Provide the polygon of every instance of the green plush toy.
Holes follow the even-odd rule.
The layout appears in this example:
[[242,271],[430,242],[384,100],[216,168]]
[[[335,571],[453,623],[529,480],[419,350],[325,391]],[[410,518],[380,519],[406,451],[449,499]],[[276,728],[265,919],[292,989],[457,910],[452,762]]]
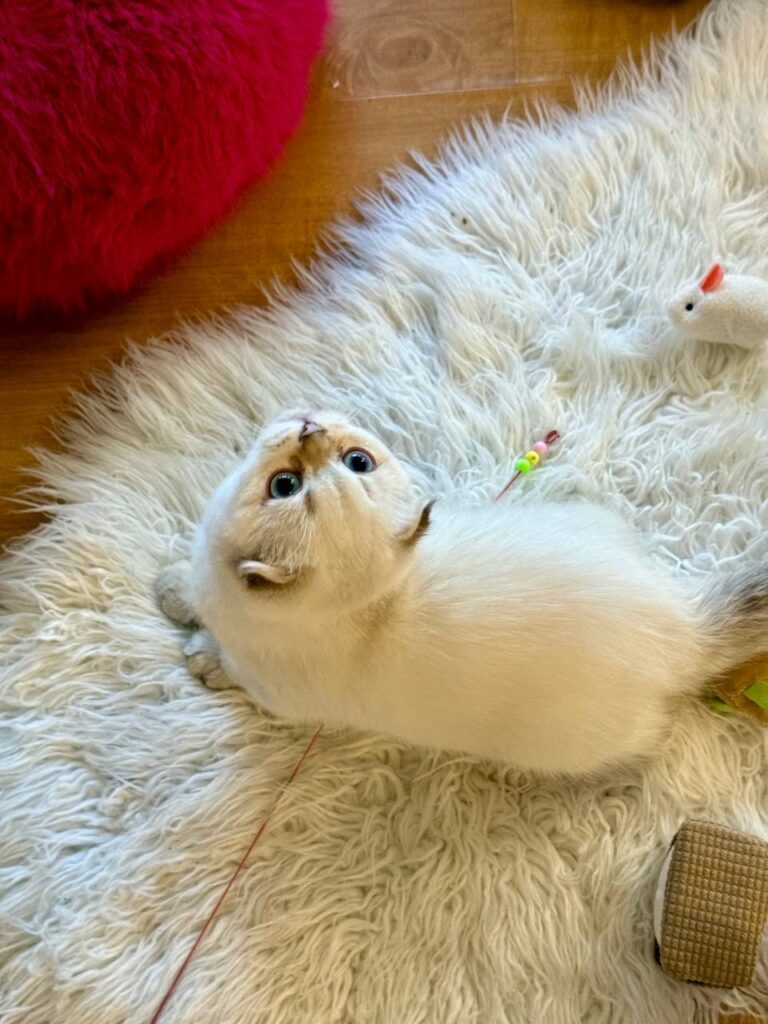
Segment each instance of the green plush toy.
[[711,708],[721,713],[740,712],[768,727],[768,652],[748,661],[719,679],[714,686],[714,695],[707,700]]

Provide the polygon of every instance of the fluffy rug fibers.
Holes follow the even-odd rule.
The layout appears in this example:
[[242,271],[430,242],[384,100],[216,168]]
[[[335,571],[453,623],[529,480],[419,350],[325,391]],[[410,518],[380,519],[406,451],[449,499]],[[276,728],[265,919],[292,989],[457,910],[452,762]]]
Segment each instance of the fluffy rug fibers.
[[[345,255],[325,257],[307,274],[302,292],[283,296],[266,312],[248,310],[138,352],[83,404],[64,453],[43,456],[39,501],[53,518],[5,561],[2,574],[2,777],[0,781],[0,1015],[7,1024],[146,1022],[267,806],[307,740],[305,727],[268,718],[236,691],[209,692],[187,674],[180,653],[181,634],[156,609],[152,590],[158,571],[184,553],[202,504],[268,415],[297,402],[343,407],[379,433],[407,459],[423,489],[444,496],[461,487],[482,503],[503,485],[514,457],[550,427],[565,432],[556,455],[509,494],[510,502],[582,495],[603,500],[635,520],[660,560],[681,574],[707,574],[768,556],[768,361],[764,354],[676,339],[663,310],[678,285],[719,257],[732,270],[768,273],[768,6],[761,0],[723,0],[664,56],[572,115],[553,112],[539,122],[478,126],[453,140],[435,163],[398,174],[368,206],[365,223],[344,228]],[[580,783],[536,779],[509,767],[406,748],[380,737],[324,732],[163,1017],[178,1024],[526,1024],[715,1022],[719,1002],[748,1006],[748,997],[673,983],[653,963],[651,897],[666,844],[686,816],[702,816],[768,836],[766,733],[693,704],[681,714],[659,763]],[[530,642],[546,644],[547,623],[541,621]],[[765,975],[753,999],[766,999]]]

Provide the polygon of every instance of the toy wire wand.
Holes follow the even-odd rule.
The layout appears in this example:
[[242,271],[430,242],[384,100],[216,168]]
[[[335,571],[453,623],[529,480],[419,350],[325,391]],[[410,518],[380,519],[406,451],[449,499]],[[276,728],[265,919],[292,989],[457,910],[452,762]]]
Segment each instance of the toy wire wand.
[[561,439],[561,434],[556,430],[551,430],[545,436],[543,440],[535,443],[526,454],[515,461],[515,471],[501,491],[494,500],[495,502],[500,500],[520,477],[529,473],[546,457],[551,447]]
[[[306,761],[322,731],[322,726],[315,732],[305,747],[281,790],[277,792],[244,854],[234,870],[204,922],[184,959],[175,974],[150,1020],[150,1024],[157,1024],[185,972],[203,939],[217,915],[223,902],[244,868],[253,850],[262,837],[271,819],[284,792],[294,781]],[[531,449],[515,461],[515,471],[494,500],[499,501],[520,477],[527,474],[542,462],[551,448],[562,437],[558,431],[552,430],[546,434],[544,439],[534,444]]]

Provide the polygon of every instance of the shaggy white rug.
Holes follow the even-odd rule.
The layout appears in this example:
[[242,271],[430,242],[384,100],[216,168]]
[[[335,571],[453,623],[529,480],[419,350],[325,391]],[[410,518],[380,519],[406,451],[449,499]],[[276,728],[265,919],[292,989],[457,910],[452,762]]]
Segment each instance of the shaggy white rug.
[[[425,487],[444,495],[461,486],[485,502],[507,479],[513,457],[550,427],[566,433],[556,457],[517,487],[508,501],[583,494],[615,505],[652,537],[658,557],[682,574],[768,557],[768,359],[752,352],[674,341],[663,312],[669,295],[718,256],[733,270],[768,273],[768,5],[761,0],[726,0],[705,13],[695,36],[679,38],[666,58],[571,115],[552,112],[542,124],[478,125],[450,143],[436,162],[398,175],[368,207],[368,225],[344,228],[347,250],[308,272],[303,293],[287,295],[267,313],[249,310],[133,355],[96,396],[86,399],[67,454],[44,456],[40,502],[51,506],[53,521],[24,542],[3,567],[0,1015],[6,1024],[109,1024],[146,1022],[270,800],[306,742],[306,729],[269,719],[236,692],[207,692],[185,672],[179,634],[156,610],[152,588],[158,570],[184,553],[202,503],[268,414],[299,401],[345,407],[405,455]],[[704,816],[768,836],[766,733],[694,706],[681,717],[660,763],[583,785],[541,780],[471,758],[430,754],[367,735],[324,734],[166,1011],[166,1021],[280,1024],[543,1024],[715,1021],[720,994],[666,979],[652,960],[651,897],[666,844],[686,815]]]

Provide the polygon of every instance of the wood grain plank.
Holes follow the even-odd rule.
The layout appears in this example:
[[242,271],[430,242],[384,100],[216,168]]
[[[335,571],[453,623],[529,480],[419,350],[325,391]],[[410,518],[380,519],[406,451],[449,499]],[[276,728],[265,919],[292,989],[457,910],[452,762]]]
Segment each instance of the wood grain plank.
[[331,86],[339,89],[342,97],[378,97],[441,91],[455,92],[508,85],[515,81],[514,41],[514,17],[512,0],[484,0],[481,4],[463,0],[379,0],[336,0],[337,20],[332,30],[330,51],[327,67]]
[[516,62],[518,81],[545,80],[553,76],[575,75],[603,78],[611,71],[617,60],[629,54],[639,57],[652,38],[665,35],[688,24],[706,5],[707,0],[515,0],[515,20]]

